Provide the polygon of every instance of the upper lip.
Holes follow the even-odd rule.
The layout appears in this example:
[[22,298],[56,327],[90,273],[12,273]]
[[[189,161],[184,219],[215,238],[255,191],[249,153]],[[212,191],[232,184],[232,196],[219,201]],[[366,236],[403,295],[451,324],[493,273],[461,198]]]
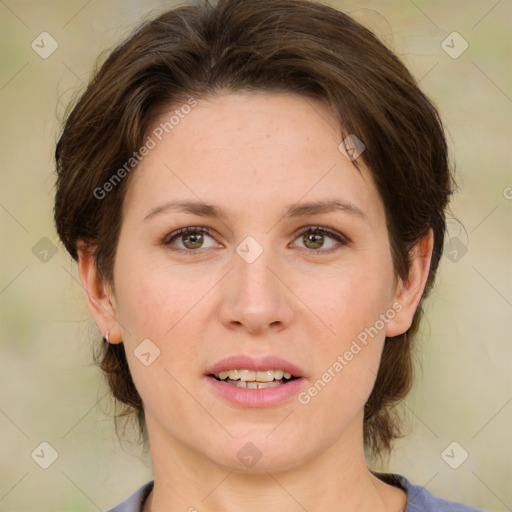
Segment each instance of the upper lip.
[[261,371],[275,369],[280,369],[291,374],[295,377],[305,377],[305,373],[303,369],[296,365],[280,357],[272,355],[259,356],[241,355],[233,355],[219,360],[206,370],[206,374],[210,375],[214,375],[224,371],[236,369],[243,369],[257,371]]

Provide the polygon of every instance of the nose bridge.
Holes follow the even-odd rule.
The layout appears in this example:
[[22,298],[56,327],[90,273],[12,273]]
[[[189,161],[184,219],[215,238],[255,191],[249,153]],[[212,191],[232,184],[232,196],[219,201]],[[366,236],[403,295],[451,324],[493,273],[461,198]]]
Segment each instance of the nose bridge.
[[273,253],[269,243],[265,248],[252,237],[247,237],[236,249],[234,274],[235,272],[236,287],[239,300],[243,300],[247,304],[256,303],[260,300],[264,300],[267,304],[273,301],[276,296],[280,293],[279,284],[270,268],[277,265],[277,257]]
[[247,237],[236,249],[236,254],[233,254],[233,269],[230,275],[229,290],[225,296],[222,308],[222,322],[232,324],[241,324],[251,331],[261,331],[273,324],[287,324],[291,319],[293,313],[290,301],[290,294],[286,292],[286,288],[276,274],[280,273],[280,268],[278,255],[273,253],[270,245],[265,247],[252,237]]

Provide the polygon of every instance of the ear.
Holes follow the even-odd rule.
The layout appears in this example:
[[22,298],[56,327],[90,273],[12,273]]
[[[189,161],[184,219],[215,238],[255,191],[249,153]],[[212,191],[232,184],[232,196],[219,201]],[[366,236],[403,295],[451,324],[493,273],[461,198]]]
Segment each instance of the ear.
[[391,319],[387,325],[386,332],[386,337],[393,337],[404,333],[410,328],[415,313],[424,291],[429,272],[432,255],[433,245],[433,232],[430,228],[428,233],[418,241],[411,251],[411,264],[407,280],[399,279],[394,296],[394,303],[398,303],[401,307],[401,309],[396,308],[397,313],[393,319]]
[[117,315],[115,301],[111,288],[101,275],[96,265],[94,254],[95,248],[84,243],[79,243],[77,248],[78,256],[78,270],[81,283],[84,290],[87,304],[90,312],[103,337],[109,332],[109,343],[113,344],[122,342],[122,334],[119,326],[116,320]]

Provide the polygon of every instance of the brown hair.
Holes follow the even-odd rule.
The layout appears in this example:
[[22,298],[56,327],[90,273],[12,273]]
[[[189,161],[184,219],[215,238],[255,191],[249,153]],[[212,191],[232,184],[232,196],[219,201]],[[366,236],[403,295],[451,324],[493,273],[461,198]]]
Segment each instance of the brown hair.
[[[57,180],[55,219],[59,236],[72,257],[77,260],[77,242],[83,241],[95,247],[95,263],[107,281],[112,282],[114,258],[122,219],[122,205],[129,176],[111,188],[105,201],[96,194],[143,144],[151,124],[159,113],[190,98],[205,98],[221,91],[255,90],[294,93],[323,100],[338,118],[342,138],[354,133],[367,147],[359,158],[371,172],[383,200],[396,277],[407,278],[412,246],[432,228],[434,235],[434,245],[429,275],[423,296],[427,295],[432,287],[442,251],[445,228],[445,213],[454,184],[449,167],[447,147],[442,124],[436,109],[398,58],[370,31],[345,14],[321,3],[304,0],[221,0],[214,6],[207,0],[201,0],[194,4],[177,7],[143,24],[106,59],[69,115],[56,148]],[[390,449],[392,440],[400,435],[399,422],[392,409],[410,390],[413,371],[412,342],[422,314],[421,301],[407,333],[385,341],[381,363],[374,388],[365,406],[364,425],[365,446],[375,455]],[[132,381],[122,343],[103,348],[98,360],[114,396],[126,406],[125,414],[135,412],[143,430],[144,414],[142,401]]]

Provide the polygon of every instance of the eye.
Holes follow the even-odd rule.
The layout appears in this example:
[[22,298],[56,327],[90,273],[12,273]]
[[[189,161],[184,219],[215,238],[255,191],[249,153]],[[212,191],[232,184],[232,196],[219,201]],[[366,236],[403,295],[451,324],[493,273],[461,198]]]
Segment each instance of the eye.
[[[337,232],[321,226],[310,226],[293,235],[303,243],[307,251],[313,253],[329,254],[335,251],[341,246],[345,246],[350,243],[344,236]],[[207,238],[214,240],[210,233],[210,229],[206,227],[193,226],[179,229],[166,236],[162,243],[167,246],[172,246],[173,250],[183,251],[189,253],[218,246],[214,244],[207,246],[204,245]],[[325,249],[326,239],[332,241]]]
[[[322,253],[322,254],[335,252],[339,246],[346,246],[349,242],[344,236],[339,233],[324,227],[318,226],[310,226],[297,233],[298,240],[302,241],[308,251],[313,252]],[[319,249],[325,246],[325,241],[327,238],[338,243],[336,244],[332,244],[326,249],[320,251]]]
[[205,237],[213,240],[213,238],[209,235],[210,231],[207,227],[195,227],[190,227],[182,228],[168,235],[163,241],[164,245],[175,245],[174,240],[181,241],[181,245],[176,245],[176,249],[190,252],[191,251],[196,251],[199,249],[204,249],[212,247],[214,246],[204,247]]

